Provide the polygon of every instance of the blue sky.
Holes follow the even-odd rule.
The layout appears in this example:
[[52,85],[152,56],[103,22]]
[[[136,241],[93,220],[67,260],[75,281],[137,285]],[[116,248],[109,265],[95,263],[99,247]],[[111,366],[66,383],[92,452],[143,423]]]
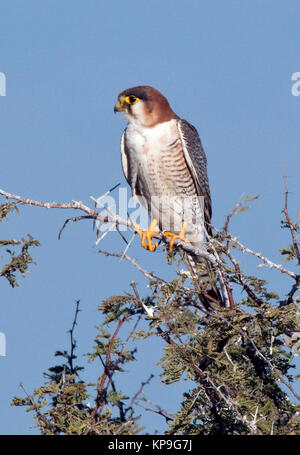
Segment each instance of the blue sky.
[[[235,218],[230,231],[250,247],[278,262],[282,260],[279,249],[287,244],[287,234],[279,228],[283,201],[282,169],[287,173],[290,196],[290,215],[295,218],[299,204],[300,129],[299,124],[300,98],[291,95],[292,74],[300,70],[300,3],[296,0],[208,1],[190,0],[186,2],[175,0],[128,1],[54,0],[32,1],[2,0],[0,4],[0,71],[6,75],[6,97],[0,97],[0,117],[1,189],[38,200],[64,202],[74,199],[90,204],[90,195],[98,196],[117,183],[126,186],[120,165],[119,144],[125,121],[112,112],[119,91],[131,86],[145,84],[154,86],[166,95],[176,113],[196,126],[206,151],[213,203],[213,223],[222,227],[225,218],[242,194],[260,194],[260,199],[252,204],[252,209]],[[12,290],[5,280],[1,279],[0,331],[6,334],[7,356],[1,357],[0,434],[29,434],[33,419],[23,409],[10,407],[11,396],[23,394],[18,385],[21,380],[29,393],[43,382],[42,373],[55,362],[54,351],[68,346],[68,330],[72,321],[75,299],[81,299],[81,311],[76,335],[79,345],[79,363],[85,364],[84,353],[90,350],[101,315],[94,310],[106,296],[130,291],[130,280],[135,279],[142,296],[147,294],[145,279],[128,265],[97,255],[92,227],[87,221],[69,226],[58,242],[57,232],[70,212],[23,207],[20,216],[14,215],[1,225],[1,238],[17,238],[29,233],[41,241],[41,247],[31,251],[38,265],[30,267],[30,276],[20,280],[20,287]],[[169,387],[161,386],[157,364],[161,353],[161,341],[152,339],[139,348],[138,361],[119,383],[134,393],[152,371],[156,376],[146,391],[149,398],[172,411],[180,401],[180,394],[187,383]],[[129,252],[146,268],[168,278],[172,273],[163,261],[164,252],[152,254],[140,249],[137,239]],[[264,277],[270,280],[274,289],[283,294],[289,290],[289,281],[275,272],[264,270]],[[103,240],[102,248],[121,252],[124,246],[116,233],[112,233]],[[161,426],[161,417],[145,414],[142,421],[150,432]],[[87,366],[86,376],[90,380],[101,374],[100,366]],[[256,261],[247,261],[248,271],[255,273]]]

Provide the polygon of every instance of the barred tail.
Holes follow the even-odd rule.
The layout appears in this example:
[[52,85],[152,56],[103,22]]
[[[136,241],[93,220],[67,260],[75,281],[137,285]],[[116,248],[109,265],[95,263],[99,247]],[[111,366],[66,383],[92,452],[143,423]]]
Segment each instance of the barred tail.
[[222,304],[222,298],[217,286],[216,273],[213,268],[210,262],[202,258],[195,257],[189,253],[182,251],[183,260],[187,267],[189,271],[191,276],[191,280],[194,285],[196,290],[199,294],[200,299],[205,306],[211,308],[213,301],[214,300]]

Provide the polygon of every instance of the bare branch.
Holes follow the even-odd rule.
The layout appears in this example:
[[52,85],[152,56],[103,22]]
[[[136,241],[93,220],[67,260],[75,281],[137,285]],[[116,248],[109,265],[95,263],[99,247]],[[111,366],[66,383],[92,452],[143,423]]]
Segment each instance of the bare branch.
[[76,305],[74,319],[72,325],[72,326],[69,332],[70,334],[70,342],[71,346],[70,350],[70,354],[68,357],[69,364],[71,373],[75,372],[74,371],[73,362],[74,357],[74,353],[76,346],[76,342],[74,339],[74,331],[77,324],[77,320],[80,310],[79,308],[80,300],[76,300]]
[[[12,194],[0,189],[0,194],[10,199],[17,200],[22,205],[36,206],[49,209],[55,208],[58,209],[69,209],[80,210],[87,214],[92,219],[97,220],[100,224],[107,223],[112,223],[116,226],[121,225],[126,226],[133,231],[135,231],[134,223],[129,219],[126,220],[114,213],[107,207],[104,209],[109,212],[109,215],[102,215],[96,210],[91,208],[79,201],[72,201],[68,203],[46,202],[37,201]],[[176,239],[174,245],[182,247],[187,252],[200,257],[210,262],[214,268],[217,266],[217,262],[211,253],[207,252],[205,248],[194,247],[191,245],[186,243],[179,239]],[[170,243],[171,239],[166,239],[163,233],[159,232],[154,237],[162,241],[167,245]],[[101,198],[91,198],[97,203]],[[69,219],[74,221],[75,219]],[[77,218],[77,221],[81,218]],[[62,229],[60,231],[61,234]]]
[[300,275],[297,275],[296,277],[296,281],[293,285],[290,292],[287,295],[287,299],[284,301],[280,302],[280,306],[284,306],[293,303],[295,293],[300,290]]
[[260,306],[263,304],[263,301],[256,296],[255,294],[243,279],[243,276],[238,262],[232,255],[228,249],[226,252],[226,254],[229,258],[234,266],[236,276],[243,288],[247,293],[249,297],[253,300]]
[[137,402],[137,405],[143,408],[144,410],[152,412],[157,414],[160,415],[165,418],[167,423],[173,420],[172,414],[168,411],[164,409],[157,404],[148,399],[143,393],[142,396],[140,399],[140,400],[145,402],[151,405],[157,409],[154,409],[144,406],[139,402]]
[[123,253],[122,254],[114,253],[106,251],[99,249],[98,252],[106,256],[114,257],[127,260],[129,262],[141,272],[144,276],[150,280],[163,282],[164,284],[168,284],[168,282],[152,273],[149,272],[143,268],[138,264],[136,260]]
[[84,219],[95,219],[92,216],[88,215],[86,216],[81,216],[68,218],[64,223],[62,227],[59,231],[58,236],[59,241],[61,237],[61,235],[66,226],[70,221],[75,222],[80,221]]
[[222,231],[223,234],[227,234],[229,225],[231,219],[243,203],[243,201],[241,200],[237,202],[237,203],[231,212],[229,213],[227,217],[223,228]]
[[97,394],[94,408],[91,414],[91,418],[95,419],[98,410],[101,403],[102,392],[106,379],[108,375],[108,367],[110,362],[112,347],[113,347],[113,343],[121,327],[125,321],[125,316],[123,319],[119,321],[116,329],[109,342],[109,343],[107,351],[105,365],[105,369],[98,387],[97,388]]
[[[240,248],[242,252],[245,252],[250,254],[258,258],[265,263],[268,267],[277,269],[278,270],[282,273],[288,275],[294,279],[296,279],[296,274],[283,267],[281,264],[277,264],[265,257],[260,253],[254,251],[250,249],[245,246],[235,237],[229,236],[231,242],[235,244]],[[217,243],[221,246],[223,246],[223,244],[215,239],[212,239],[212,241]]]
[[132,408],[136,402],[140,394],[142,394],[143,390],[146,385],[149,385],[154,376],[153,374],[150,374],[149,378],[146,381],[142,382],[140,387],[137,392],[136,392],[132,398],[128,408],[127,408],[125,412],[127,412],[130,410],[132,410]]
[[233,209],[229,214],[226,219],[224,226],[222,230],[222,234],[225,235],[226,235],[228,231],[228,227],[232,217],[238,212],[246,210],[249,206],[241,208],[240,210],[240,207],[245,203],[258,198],[260,196],[256,196],[252,197],[247,196],[242,200],[240,199],[237,203]]
[[293,245],[297,258],[299,266],[300,264],[300,252],[299,247],[296,236],[298,234],[297,230],[292,221],[289,215],[288,210],[288,196],[289,192],[287,186],[287,176],[283,174],[284,184],[285,203],[284,207],[283,212],[285,215],[287,223],[288,223],[291,235]]

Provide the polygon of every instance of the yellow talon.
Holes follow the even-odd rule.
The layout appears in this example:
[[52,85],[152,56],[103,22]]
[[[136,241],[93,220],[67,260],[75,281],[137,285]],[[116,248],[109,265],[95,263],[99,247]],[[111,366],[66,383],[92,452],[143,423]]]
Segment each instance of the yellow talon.
[[186,229],[186,222],[183,222],[181,231],[180,231],[179,235],[169,232],[165,232],[164,235],[167,239],[171,237],[172,238],[169,244],[169,251],[171,252],[173,248],[175,240],[179,239],[184,241],[186,243],[190,244],[190,243],[184,236]]
[[[135,222],[131,222],[133,223],[134,230],[140,235],[141,239],[141,246],[147,250],[151,251],[151,252],[155,251],[157,246],[158,246],[158,242],[154,243],[152,241],[153,236],[159,232],[159,229],[156,225],[158,220],[154,219],[146,231],[141,230]],[[146,242],[147,239],[147,244]]]

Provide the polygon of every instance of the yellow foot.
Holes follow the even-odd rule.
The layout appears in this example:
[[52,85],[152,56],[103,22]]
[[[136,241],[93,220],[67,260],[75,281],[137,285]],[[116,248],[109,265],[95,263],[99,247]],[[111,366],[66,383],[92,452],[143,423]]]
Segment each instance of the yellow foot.
[[154,219],[151,224],[146,231],[141,230],[136,223],[133,222],[134,230],[140,235],[141,239],[141,246],[147,250],[151,251],[151,252],[155,251],[157,246],[158,246],[158,242],[154,243],[152,241],[153,236],[159,232],[159,228],[156,226],[157,222],[158,221]]
[[186,243],[190,244],[190,243],[184,236],[186,229],[186,225],[185,221],[182,225],[182,228],[179,234],[179,235],[169,232],[165,232],[164,235],[167,239],[170,238],[172,238],[169,244],[169,251],[171,252],[173,248],[175,240],[180,239],[184,241]]

